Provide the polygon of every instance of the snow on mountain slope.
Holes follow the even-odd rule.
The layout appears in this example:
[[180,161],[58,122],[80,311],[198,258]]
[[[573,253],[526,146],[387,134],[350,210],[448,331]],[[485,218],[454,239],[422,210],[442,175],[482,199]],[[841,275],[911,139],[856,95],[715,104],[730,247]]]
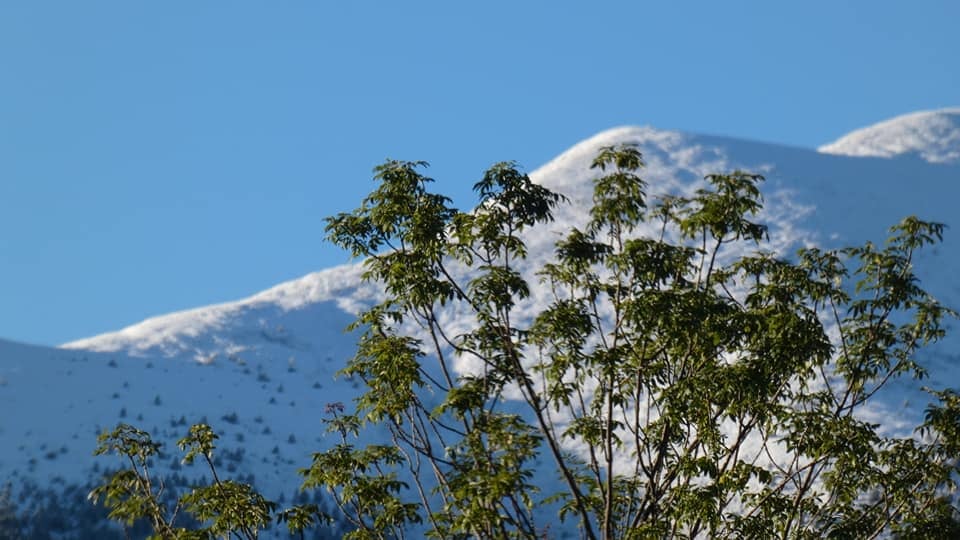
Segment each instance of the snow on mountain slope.
[[[0,478],[68,483],[89,480],[93,463],[108,464],[107,459],[90,457],[98,432],[123,420],[145,428],[169,444],[184,434],[185,426],[205,418],[220,431],[229,474],[254,473],[259,487],[272,497],[297,490],[296,469],[308,465],[310,452],[328,445],[321,421],[326,403],[349,402],[358,390],[332,375],[353,352],[356,336],[342,332],[357,312],[379,298],[378,287],[360,282],[361,266],[353,264],[320,271],[275,287],[244,300],[157,317],[115,332],[74,342],[55,350],[0,341],[0,408],[16,413],[0,416]],[[960,199],[960,165],[936,164],[909,158],[855,158],[769,144],[636,127],[610,129],[578,144],[534,172],[530,178],[570,197],[570,204],[559,207],[555,224],[533,230],[527,237],[530,256],[523,269],[532,284],[534,274],[553,253],[553,244],[568,227],[584,224],[592,195],[590,163],[601,146],[630,142],[638,144],[647,164],[642,174],[652,193],[692,193],[709,173],[742,169],[765,174],[766,222],[776,249],[785,256],[805,245],[837,246],[884,240],[887,228],[909,213],[955,225],[955,201]],[[923,283],[951,307],[960,307],[960,242],[957,229],[948,229],[946,242],[917,262]],[[958,386],[957,359],[960,337],[956,335],[927,355],[932,367],[932,386]],[[899,426],[898,416],[916,414],[917,407],[900,407],[923,397],[914,393],[893,394],[885,421]],[[521,305],[518,319],[531,316],[547,302],[547,292],[534,287],[530,301]],[[922,155],[945,156],[960,143],[935,141],[911,148]],[[467,324],[459,312],[449,311],[440,315],[452,324]],[[168,448],[167,465],[176,470],[175,449]],[[957,113],[938,113],[955,121]]]
[[[296,491],[295,469],[307,465],[309,453],[318,443],[307,436],[322,436],[321,416],[326,403],[349,400],[356,393],[350,385],[335,381],[333,375],[351,351],[355,338],[342,332],[352,318],[331,302],[314,304],[308,313],[277,313],[269,327],[255,327],[256,336],[238,336],[238,340],[261,341],[260,348],[245,350],[226,350],[197,362],[194,354],[180,357],[146,356],[27,346],[0,341],[0,407],[5,413],[0,421],[0,477],[30,476],[43,483],[58,476],[70,482],[88,478],[97,434],[123,420],[150,431],[160,440],[170,444],[185,434],[186,425],[206,419],[222,433],[224,449],[244,448],[248,472],[254,472],[273,494]],[[308,341],[295,338],[294,331],[313,336]],[[114,465],[113,461],[99,457],[102,466]],[[290,440],[294,434],[303,441]]]
[[362,267],[358,265],[346,265],[313,273],[293,281],[284,283],[240,301],[204,307],[156,317],[118,331],[61,345],[67,349],[82,349],[101,352],[125,351],[134,356],[176,356],[191,355],[200,362],[210,361],[218,355],[236,353],[261,343],[275,343],[298,339],[297,335],[309,334],[313,328],[296,328],[299,332],[278,323],[278,317],[288,317],[287,325],[299,320],[295,314],[308,307],[327,302],[333,302],[341,309],[354,314],[378,294],[376,287],[360,282]]
[[907,154],[914,154],[931,163],[957,163],[960,159],[960,108],[950,108],[938,110],[917,112],[901,116],[870,126],[852,132],[832,143],[819,147],[820,152],[840,155],[886,157]]

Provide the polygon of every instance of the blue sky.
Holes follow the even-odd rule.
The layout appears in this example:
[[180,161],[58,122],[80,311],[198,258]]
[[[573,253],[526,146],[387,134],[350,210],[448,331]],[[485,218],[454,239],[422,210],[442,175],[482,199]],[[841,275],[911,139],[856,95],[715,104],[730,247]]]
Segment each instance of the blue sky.
[[636,124],[814,147],[855,129],[909,111],[960,105],[959,33],[960,3],[948,1],[693,2],[318,2],[218,2],[40,1],[0,3],[0,338],[53,345],[119,328],[162,313],[235,299],[347,259],[323,240],[323,217],[353,208],[370,188],[370,169],[385,158],[430,160],[432,177],[464,207],[470,203],[469,188],[491,162],[515,159],[530,171],[578,141],[611,126]]

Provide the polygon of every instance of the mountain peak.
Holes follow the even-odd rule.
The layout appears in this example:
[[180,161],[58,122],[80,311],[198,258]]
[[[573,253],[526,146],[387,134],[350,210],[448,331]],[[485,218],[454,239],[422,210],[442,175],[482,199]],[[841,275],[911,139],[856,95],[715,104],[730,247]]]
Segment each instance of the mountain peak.
[[827,145],[821,146],[818,150],[824,153],[852,156],[890,157],[908,154],[917,155],[926,161],[933,163],[960,163],[960,108],[946,108],[937,110],[916,112],[899,116],[852,132]]

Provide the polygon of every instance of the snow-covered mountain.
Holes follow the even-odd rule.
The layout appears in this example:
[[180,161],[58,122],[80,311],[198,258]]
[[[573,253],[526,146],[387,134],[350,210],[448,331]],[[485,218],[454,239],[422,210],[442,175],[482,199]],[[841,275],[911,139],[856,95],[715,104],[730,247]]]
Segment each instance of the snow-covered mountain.
[[[169,467],[178,468],[174,441],[184,434],[185,426],[205,418],[220,431],[227,474],[254,474],[257,485],[272,497],[291,496],[298,486],[295,470],[308,465],[310,452],[326,445],[321,420],[325,404],[350,401],[358,389],[332,376],[352,353],[355,337],[342,331],[357,312],[379,296],[378,287],[360,282],[361,268],[356,264],[323,270],[280,285],[246,299],[157,317],[118,331],[49,349],[0,341],[0,483],[28,480],[43,485],[69,485],[89,480],[95,463],[108,467],[109,459],[91,457],[97,433],[123,420],[138,425],[169,445]],[[765,174],[765,216],[775,248],[786,255],[805,245],[837,246],[884,239],[886,228],[908,214],[957,226],[955,204],[960,198],[960,108],[902,116],[852,133],[818,151],[642,127],[625,127],[608,130],[576,145],[532,173],[530,178],[568,196],[572,202],[559,210],[556,223],[531,233],[526,271],[533,273],[551,254],[560,230],[585,221],[594,173],[588,168],[599,147],[624,142],[638,143],[647,163],[643,174],[653,193],[693,191],[708,173],[742,169]],[[917,264],[924,284],[951,307],[960,307],[960,231],[948,229],[946,241]],[[930,353],[934,386],[958,386],[960,371],[953,365],[960,350],[960,337],[955,336]],[[899,403],[886,421],[897,424],[897,416],[917,413],[913,403]],[[915,397],[905,394],[898,399],[908,402]],[[456,312],[445,315],[455,322]]]
[[857,156],[891,157],[906,154],[914,154],[931,163],[957,163],[960,159],[960,107],[940,110],[917,112],[897,117],[850,133],[832,143],[819,147],[820,152],[842,155]]

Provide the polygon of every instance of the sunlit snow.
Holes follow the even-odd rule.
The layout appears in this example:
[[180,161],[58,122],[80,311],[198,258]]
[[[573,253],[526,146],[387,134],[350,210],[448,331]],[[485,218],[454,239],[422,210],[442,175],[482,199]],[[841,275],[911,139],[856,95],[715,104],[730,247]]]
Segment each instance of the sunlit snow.
[[820,152],[840,155],[885,157],[914,154],[931,163],[957,163],[960,159],[960,107],[940,110],[917,112],[901,116],[857,130],[842,137],[835,142],[819,147]]

